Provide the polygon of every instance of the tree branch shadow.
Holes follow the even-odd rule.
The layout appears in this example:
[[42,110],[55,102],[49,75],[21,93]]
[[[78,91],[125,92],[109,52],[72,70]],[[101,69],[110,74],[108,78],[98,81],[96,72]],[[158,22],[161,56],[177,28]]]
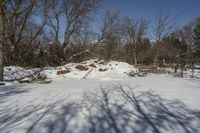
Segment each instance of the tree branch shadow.
[[[134,88],[130,88],[125,90],[122,86],[115,86],[112,91],[104,91],[109,89],[104,88],[98,93],[89,94],[85,96],[89,103],[87,104],[89,112],[87,115],[88,119],[87,132],[96,133],[94,132],[101,133],[99,132],[110,133],[128,132],[141,133],[150,133],[148,132],[156,133],[169,132],[192,133],[196,133],[200,132],[200,110],[193,110],[188,107],[180,101],[176,100],[169,100],[165,99],[158,95],[153,92],[147,91],[136,95],[134,92]],[[113,100],[118,96],[119,100]],[[93,105],[90,104],[93,103]]]
[[27,93],[33,88],[28,88],[23,86],[25,85],[13,85],[9,86],[4,86],[0,87],[0,103],[2,103],[6,101],[6,99],[15,95],[26,93]]
[[[131,132],[136,133],[160,133],[165,132],[196,133],[200,132],[200,111],[191,109],[180,101],[176,100],[171,100],[165,99],[151,91],[140,92],[135,93],[134,88],[127,86],[116,85],[112,89],[106,88],[102,88],[93,92],[85,92],[83,98],[75,102],[61,98],[52,102],[47,103],[44,101],[39,100],[40,102],[36,104],[28,103],[22,107],[20,105],[12,106],[5,106],[4,108],[0,108],[0,132],[13,132],[22,126],[22,130],[27,133],[67,133],[79,132],[86,133],[127,133]],[[36,99],[35,99],[31,102],[36,103]]]
[[[56,132],[60,133],[69,132],[72,130],[71,127],[72,127],[71,120],[74,118],[78,108],[78,104],[77,104],[73,102],[66,101],[66,98],[64,98],[60,97],[57,101],[52,98],[52,101],[45,101],[39,100],[36,98],[24,104],[19,103],[17,103],[22,101],[20,100],[15,102],[9,103],[9,99],[7,98],[20,94],[27,93],[33,88],[28,88],[21,85],[19,86],[6,86],[1,88],[0,91],[0,103],[1,101],[0,110],[0,132],[15,132],[15,130],[21,130],[24,132],[28,133],[43,132],[52,133]],[[70,124],[70,128],[69,127]]]

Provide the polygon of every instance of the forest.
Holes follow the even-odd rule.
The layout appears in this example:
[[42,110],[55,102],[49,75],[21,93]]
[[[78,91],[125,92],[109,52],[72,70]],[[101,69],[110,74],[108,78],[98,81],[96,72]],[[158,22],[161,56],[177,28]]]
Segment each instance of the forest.
[[[97,58],[108,60],[113,60],[124,61],[130,64],[139,65],[150,65],[148,64],[160,65],[164,62],[169,63],[179,63],[183,61],[188,62],[199,62],[200,52],[200,17],[181,27],[176,26],[176,15],[174,18],[167,13],[161,12],[155,16],[155,22],[150,22],[147,20],[130,18],[122,15],[117,11],[108,10],[104,11],[104,14],[98,30],[100,32],[96,32],[91,27],[92,22],[101,7],[101,0],[26,0],[2,0],[0,4],[1,5],[0,20],[0,31],[1,61],[0,65],[2,70],[3,65],[8,66],[12,65],[16,66],[31,67],[57,66],[71,62],[80,62],[88,59]],[[152,32],[148,32],[150,28]]]

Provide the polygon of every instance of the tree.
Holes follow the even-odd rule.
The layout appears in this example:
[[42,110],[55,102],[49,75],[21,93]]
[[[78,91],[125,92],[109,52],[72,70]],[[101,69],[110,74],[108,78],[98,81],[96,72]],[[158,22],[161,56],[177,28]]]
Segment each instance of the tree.
[[107,10],[103,19],[103,23],[101,28],[101,32],[100,35],[99,40],[101,40],[101,45],[103,49],[104,52],[101,54],[103,54],[105,59],[113,59],[115,55],[118,45],[118,44],[120,37],[120,30],[121,32],[120,26],[121,28],[120,21],[120,17],[119,12],[108,10]]
[[[67,62],[73,58],[70,57],[74,57],[74,52],[69,49],[75,46],[71,46],[77,44],[77,39],[79,39],[79,42],[82,36],[86,31],[86,27],[88,26],[90,22],[92,17],[92,13],[94,13],[98,8],[99,2],[102,0],[54,0],[49,2],[50,10],[48,14],[48,27],[51,39],[53,43],[57,45],[56,48],[57,49],[58,57],[59,58],[63,60],[63,62]],[[60,37],[63,36],[63,38]]]
[[198,21],[195,27],[194,32],[194,53],[195,57],[198,57],[199,59],[200,55],[200,21]]
[[[45,15],[47,11],[47,1],[45,0],[19,0],[15,1],[13,0],[9,0],[5,5],[5,39],[7,46],[6,44],[5,51],[5,57],[7,65],[21,65],[26,61],[28,61],[26,59],[30,60],[29,55],[31,55],[33,51],[34,46],[36,46],[36,43],[39,44],[39,37],[41,37],[43,33],[46,22],[46,15]],[[36,23],[36,19],[37,17],[37,21]]]
[[5,0],[1,0],[0,3],[0,81],[3,81],[4,65],[3,61],[4,63],[4,53],[3,55],[4,51],[4,22],[5,24],[4,20],[5,14],[4,10],[4,6],[7,1]]
[[130,55],[130,56],[132,59],[132,61],[131,62],[136,65],[137,65],[137,58],[138,58],[137,56],[139,52],[139,48],[141,44],[142,44],[144,39],[144,35],[146,34],[146,31],[148,27],[148,23],[147,21],[142,19],[138,20],[133,20],[129,18],[125,18],[124,22],[123,27],[125,31],[126,39]]
[[170,18],[170,16],[168,14],[161,12],[157,18],[156,17],[155,26],[154,24],[153,28],[155,43],[155,50],[154,65],[157,66],[158,64],[158,60],[160,53],[160,45],[162,45],[162,41],[164,37],[166,37],[174,30],[175,26],[174,19]]
[[186,44],[188,48],[186,53],[188,58],[193,58],[192,52],[192,48],[194,44],[193,31],[193,24],[189,24],[185,26],[184,26],[182,30],[181,29],[180,34],[182,42],[186,42],[184,43]]
[[172,33],[168,36],[163,38],[162,43],[162,45],[160,47],[160,59],[165,60],[167,62],[175,62],[173,61],[180,62],[184,57],[186,60],[188,48],[189,43],[188,45],[187,42],[184,41],[186,40],[181,38],[183,37],[180,31],[176,31]]

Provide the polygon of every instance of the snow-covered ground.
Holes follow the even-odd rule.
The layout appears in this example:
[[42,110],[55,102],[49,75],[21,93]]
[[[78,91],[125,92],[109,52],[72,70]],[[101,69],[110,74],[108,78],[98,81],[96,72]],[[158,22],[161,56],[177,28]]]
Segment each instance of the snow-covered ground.
[[[9,132],[14,133],[32,132],[35,133],[63,133],[67,132],[96,133],[118,133],[122,132],[151,133],[173,133],[171,132],[182,133],[186,132],[196,133],[200,133],[200,79],[196,78],[180,78],[165,74],[150,74],[145,77],[129,77],[127,74],[132,71],[137,72],[137,69],[123,62],[114,62],[114,61],[103,64],[98,62],[90,61],[88,62],[83,62],[82,65],[88,67],[88,70],[82,71],[76,69],[76,66],[81,64],[68,64],[64,66],[56,68],[49,68],[42,71],[52,79],[52,82],[48,84],[41,84],[37,83],[29,84],[20,84],[15,82],[5,86],[0,87],[0,132],[5,133]],[[66,70],[70,69],[70,73],[57,75],[57,70]],[[27,71],[20,68],[23,74]],[[100,67],[103,71],[99,71]],[[93,62],[94,65],[89,65]]]

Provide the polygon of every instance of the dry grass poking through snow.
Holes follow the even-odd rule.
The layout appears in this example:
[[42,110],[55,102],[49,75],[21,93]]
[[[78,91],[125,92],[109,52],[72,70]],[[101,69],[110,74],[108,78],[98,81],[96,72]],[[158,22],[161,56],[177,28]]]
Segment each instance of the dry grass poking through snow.
[[62,68],[61,70],[57,70],[57,75],[66,74],[72,72],[68,69],[64,69],[64,71]]
[[81,65],[77,65],[76,67],[75,65],[75,68],[81,71],[87,71],[89,68],[85,66]]

